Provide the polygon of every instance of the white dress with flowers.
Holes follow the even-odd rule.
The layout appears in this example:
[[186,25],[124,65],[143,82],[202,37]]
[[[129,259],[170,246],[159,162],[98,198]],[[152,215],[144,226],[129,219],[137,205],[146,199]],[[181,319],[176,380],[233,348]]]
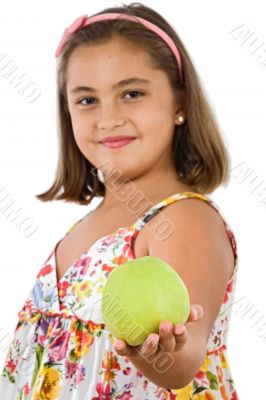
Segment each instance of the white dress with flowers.
[[[155,205],[132,225],[128,227],[119,228],[114,232],[99,239],[73,263],[58,282],[56,276],[55,251],[59,241],[41,267],[31,291],[22,308],[19,312],[13,340],[9,347],[0,381],[0,400],[7,400],[98,400],[102,399],[137,400],[173,400],[177,399],[188,400],[201,400],[205,399],[234,400],[238,399],[228,362],[227,349],[227,336],[231,312],[231,307],[234,297],[238,260],[236,242],[232,231],[229,227],[216,204],[209,197],[193,192],[182,192],[171,195]],[[198,372],[187,386],[181,389],[167,389],[158,387],[135,368],[128,358],[118,355],[113,346],[115,339],[105,327],[101,311],[101,301],[103,288],[110,272],[118,265],[135,258],[132,245],[138,233],[148,221],[163,208],[173,203],[188,198],[196,198],[209,204],[222,216],[233,249],[235,258],[235,270],[228,283],[221,306],[210,335],[205,358]],[[81,221],[84,217],[68,230],[64,237]]]

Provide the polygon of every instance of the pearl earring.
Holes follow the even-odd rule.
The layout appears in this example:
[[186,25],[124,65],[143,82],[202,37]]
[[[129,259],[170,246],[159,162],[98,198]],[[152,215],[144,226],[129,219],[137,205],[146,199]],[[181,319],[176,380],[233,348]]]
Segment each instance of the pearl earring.
[[183,123],[184,121],[184,116],[183,115],[179,115],[175,117],[177,118],[175,119],[177,119],[179,123]]

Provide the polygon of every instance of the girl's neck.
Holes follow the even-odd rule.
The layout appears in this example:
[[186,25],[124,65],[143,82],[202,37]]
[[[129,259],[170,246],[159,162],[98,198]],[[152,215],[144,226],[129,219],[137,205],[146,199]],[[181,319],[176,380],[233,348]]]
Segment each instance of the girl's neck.
[[122,183],[113,184],[112,182],[105,182],[105,195],[102,202],[98,207],[102,210],[112,210],[121,208],[129,208],[131,203],[136,208],[142,204],[146,203],[152,205],[157,203],[165,198],[170,196],[176,193],[189,191],[192,192],[198,192],[194,187],[182,183],[175,175],[174,179],[162,179],[158,178],[154,181],[145,182],[137,179],[131,181],[127,180]]

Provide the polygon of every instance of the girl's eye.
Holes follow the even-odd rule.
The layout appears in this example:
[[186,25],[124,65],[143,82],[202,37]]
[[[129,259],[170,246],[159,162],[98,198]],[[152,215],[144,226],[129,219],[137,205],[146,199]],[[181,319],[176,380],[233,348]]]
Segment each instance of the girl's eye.
[[[127,94],[132,93],[130,94],[135,93],[136,95],[136,93],[141,95],[142,97],[144,94],[144,93],[139,91],[133,90],[135,91],[129,91],[125,93]],[[137,97],[139,96],[133,96],[133,98]]]
[[90,97],[87,97],[83,98],[81,100],[77,101],[77,105],[78,104],[85,105],[93,104],[91,102],[86,104],[83,103],[83,104],[82,103],[83,101],[89,99],[93,99]]
[[[95,99],[92,97],[86,97],[84,98],[83,98],[76,103],[79,104],[84,105],[88,105],[92,104],[91,102],[84,104],[84,103],[82,104],[83,101],[89,99]],[[139,91],[133,90],[135,91],[129,91],[125,93],[125,95],[128,94],[137,94],[141,96],[145,95],[144,94],[144,93]],[[134,97],[130,97],[134,99],[135,98],[140,97],[138,96],[132,96]]]

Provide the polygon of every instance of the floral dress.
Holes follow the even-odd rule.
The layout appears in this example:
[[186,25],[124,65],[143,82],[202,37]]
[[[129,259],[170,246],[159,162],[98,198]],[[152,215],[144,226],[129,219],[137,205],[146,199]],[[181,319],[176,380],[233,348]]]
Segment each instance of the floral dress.
[[[155,399],[168,400],[210,400],[215,399],[238,400],[228,361],[227,350],[227,336],[231,312],[231,305],[234,295],[238,260],[236,242],[232,231],[229,227],[216,204],[207,196],[192,192],[182,192],[171,195],[152,207],[131,226],[119,228],[114,232],[99,239],[71,265],[62,277],[57,281],[55,253],[57,243],[37,274],[35,282],[22,308],[19,312],[13,340],[9,347],[0,381],[0,400],[54,400],[58,399],[73,400],[98,400],[102,399],[137,400],[151,400]],[[209,337],[205,359],[191,382],[181,389],[166,389],[157,386],[136,369],[127,357],[118,355],[114,348],[115,339],[105,327],[101,311],[101,301],[103,289],[110,272],[118,265],[135,258],[132,245],[138,233],[149,220],[165,207],[173,203],[188,198],[195,198],[208,203],[221,215],[232,246],[235,258],[235,268],[224,295],[223,301]],[[81,221],[84,217],[70,228],[63,238]]]

